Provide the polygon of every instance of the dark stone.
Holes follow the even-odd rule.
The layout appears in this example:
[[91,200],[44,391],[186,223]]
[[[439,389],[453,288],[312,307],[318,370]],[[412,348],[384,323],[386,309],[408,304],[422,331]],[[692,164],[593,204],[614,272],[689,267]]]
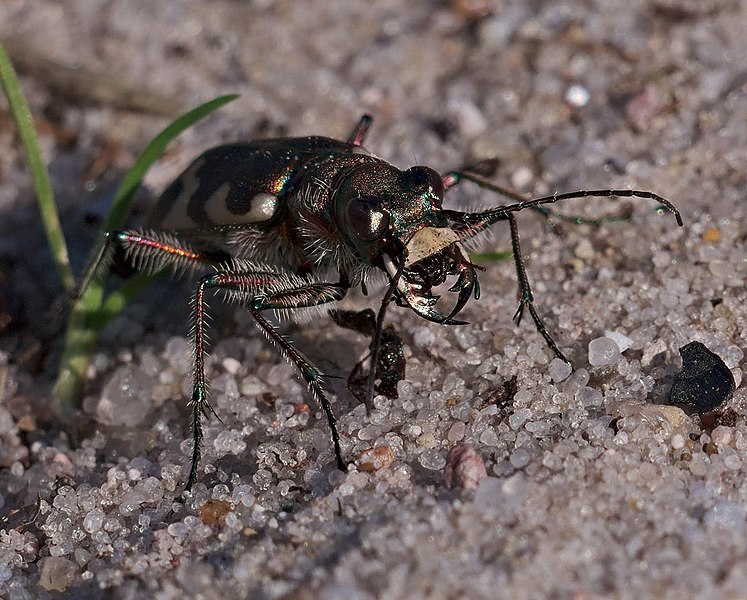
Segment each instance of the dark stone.
[[692,342],[679,349],[683,362],[683,369],[675,375],[670,395],[670,404],[687,404],[693,406],[699,414],[714,410],[723,404],[733,393],[735,389],[735,384],[733,376],[730,370],[719,356],[709,350],[706,346],[699,342]]

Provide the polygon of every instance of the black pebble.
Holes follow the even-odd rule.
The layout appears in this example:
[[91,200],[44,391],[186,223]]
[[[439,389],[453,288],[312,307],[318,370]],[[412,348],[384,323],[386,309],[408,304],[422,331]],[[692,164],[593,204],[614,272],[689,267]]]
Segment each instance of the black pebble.
[[694,407],[698,413],[705,413],[716,409],[730,397],[736,388],[732,373],[720,357],[709,350],[706,346],[699,342],[692,342],[679,349],[683,363],[682,371],[675,375],[670,394],[670,404],[688,404]]

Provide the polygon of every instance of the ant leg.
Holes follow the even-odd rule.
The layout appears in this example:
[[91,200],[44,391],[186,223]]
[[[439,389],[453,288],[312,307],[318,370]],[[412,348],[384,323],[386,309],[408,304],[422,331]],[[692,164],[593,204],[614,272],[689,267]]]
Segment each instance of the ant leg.
[[[404,345],[401,338],[392,326],[383,327],[377,335],[377,316],[371,308],[360,311],[330,310],[329,314],[338,326],[355,331],[370,338],[369,353],[354,366],[347,380],[348,390],[366,406],[368,414],[373,409],[372,401],[374,390],[390,398],[397,398],[397,383],[404,379],[406,366],[404,355]],[[379,384],[369,384],[371,369],[375,366],[375,379],[379,379]],[[377,354],[376,358],[372,360],[372,354]]]
[[537,312],[534,303],[534,299],[521,252],[519,233],[515,217],[513,214],[508,214],[507,218],[509,222],[513,254],[519,287],[519,305],[513,318],[519,325],[522,319],[524,308],[528,310],[534,322],[536,329],[545,340],[548,346],[556,356],[565,362],[570,364],[570,362],[560,350],[556,343],[550,335],[543,321]]
[[[248,303],[249,309],[266,337],[279,349],[281,354],[298,368],[309,389],[324,411],[331,431],[338,468],[344,471],[348,467],[343,459],[334,415],[329,401],[322,387],[322,373],[311,361],[293,347],[261,314],[265,310],[279,310],[311,307],[340,300],[345,296],[348,288],[343,284],[305,282],[296,276],[278,272],[269,268],[253,264],[251,269],[241,271],[241,264],[234,270],[224,270],[202,278],[198,286],[195,297],[194,347],[195,351],[195,371],[191,403],[193,408],[193,454],[186,490],[190,490],[196,481],[203,436],[201,418],[213,411],[207,400],[207,385],[204,370],[206,316],[204,296],[206,288],[218,289],[227,293],[229,299]],[[268,293],[268,289],[277,290]]]
[[359,147],[363,144],[373,122],[373,117],[365,113],[359,120],[355,127],[348,137],[347,142]]
[[383,333],[383,324],[388,306],[393,299],[396,288],[404,269],[404,261],[396,270],[390,280],[390,284],[382,300],[380,309],[377,314],[374,334],[371,341],[370,348],[371,355],[370,360],[370,369],[367,382],[366,397],[366,404],[367,412],[370,412],[373,406],[374,388],[377,368]]

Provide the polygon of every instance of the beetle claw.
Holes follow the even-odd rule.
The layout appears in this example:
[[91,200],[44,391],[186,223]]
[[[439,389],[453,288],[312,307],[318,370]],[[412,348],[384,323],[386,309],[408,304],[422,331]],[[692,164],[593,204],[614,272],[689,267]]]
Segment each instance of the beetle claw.
[[448,317],[451,318],[460,312],[469,300],[476,288],[476,281],[477,281],[474,269],[468,271],[466,270],[461,273],[455,285],[448,289],[451,292],[459,292],[457,302]]
[[[472,296],[479,297],[479,286],[474,266],[469,260],[461,244],[451,244],[414,263],[403,272],[397,283],[397,294],[402,304],[407,306],[422,318],[436,323],[448,325],[460,325],[468,322],[452,318],[461,311]],[[457,302],[449,314],[444,315],[433,308],[440,296],[431,293],[433,286],[442,284],[449,275],[458,274],[458,280],[449,288],[449,292],[458,292]],[[383,264],[393,280],[397,271],[392,259],[385,254]]]

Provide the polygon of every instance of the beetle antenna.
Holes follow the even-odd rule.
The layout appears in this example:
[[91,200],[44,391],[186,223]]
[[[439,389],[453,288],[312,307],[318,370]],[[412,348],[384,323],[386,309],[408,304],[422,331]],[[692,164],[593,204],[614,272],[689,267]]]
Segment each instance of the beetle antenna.
[[449,189],[463,180],[471,181],[480,187],[494,192],[505,197],[516,201],[516,203],[495,208],[481,213],[482,217],[488,217],[489,224],[506,218],[507,213],[520,211],[529,208],[537,211],[546,216],[560,218],[578,224],[600,224],[610,221],[627,220],[627,215],[618,215],[597,220],[587,219],[580,217],[564,217],[542,206],[574,198],[605,197],[621,197],[651,199],[659,203],[658,212],[665,210],[674,215],[679,226],[683,226],[683,222],[679,211],[669,200],[653,192],[631,189],[616,189],[582,190],[564,193],[557,193],[539,198],[529,199],[513,191],[498,185],[465,171],[452,171],[443,177],[445,188]]

